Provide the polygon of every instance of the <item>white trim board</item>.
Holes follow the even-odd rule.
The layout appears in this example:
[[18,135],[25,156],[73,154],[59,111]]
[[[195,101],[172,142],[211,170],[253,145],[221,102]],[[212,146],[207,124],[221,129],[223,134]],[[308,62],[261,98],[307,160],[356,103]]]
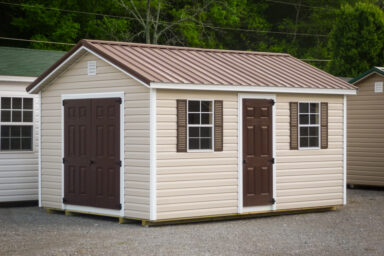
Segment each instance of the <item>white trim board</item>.
[[157,151],[156,147],[157,143],[156,138],[157,138],[156,133],[157,133],[156,129],[157,125],[156,110],[156,104],[157,98],[156,89],[150,89],[150,220],[157,220],[157,173],[156,168],[157,168],[156,164],[157,156]]
[[38,116],[39,120],[38,131],[38,206],[41,207],[42,207],[42,203],[41,184],[41,161],[41,126],[42,120],[41,115],[42,111],[41,106],[41,92],[39,92],[38,100],[39,102],[39,112]]
[[[238,213],[242,213],[260,211],[272,210],[276,210],[276,202],[273,204],[265,206],[245,207],[243,205],[243,169],[242,165],[243,157],[243,142],[242,144],[243,135],[242,131],[243,125],[243,110],[242,112],[243,104],[242,106],[243,99],[270,99],[276,101],[276,95],[272,94],[245,94],[239,93],[238,96]],[[274,158],[276,159],[276,104],[274,104],[272,108],[272,144],[273,149],[272,153]],[[276,198],[276,160],[272,170],[273,172],[272,176],[273,180],[273,198]]]
[[30,83],[34,81],[37,77],[21,76],[4,76],[0,75],[0,81],[11,82],[21,82]]
[[160,83],[156,83],[150,82],[150,88],[165,89],[193,90],[199,90],[222,91],[245,92],[252,92],[275,93],[288,93],[311,94],[323,94],[346,95],[356,95],[356,90],[352,89],[351,90],[345,89],[328,89],[306,88],[280,87],[264,86],[253,86],[231,85],[211,85],[189,84],[180,84]]
[[[75,94],[61,94],[61,101],[69,99],[88,99],[105,98],[109,98],[114,97],[121,98],[122,102],[120,106],[120,158],[122,162],[122,166],[120,168],[120,202],[122,207],[121,210],[112,210],[108,209],[91,207],[87,206],[79,206],[67,205],[62,202],[62,209],[67,210],[75,210],[92,213],[114,215],[124,217],[125,202],[124,193],[124,181],[125,163],[124,159],[125,155],[124,148],[124,118],[125,114],[124,107],[124,92],[107,92],[103,93],[97,93]],[[62,154],[62,159],[64,156],[64,108],[62,103],[61,105],[61,122],[61,132],[62,136],[61,140]],[[61,181],[62,191],[62,199],[64,196],[64,164],[60,164],[62,165]]]
[[343,204],[346,205],[347,203],[347,157],[347,96],[344,96],[343,109],[343,134]]

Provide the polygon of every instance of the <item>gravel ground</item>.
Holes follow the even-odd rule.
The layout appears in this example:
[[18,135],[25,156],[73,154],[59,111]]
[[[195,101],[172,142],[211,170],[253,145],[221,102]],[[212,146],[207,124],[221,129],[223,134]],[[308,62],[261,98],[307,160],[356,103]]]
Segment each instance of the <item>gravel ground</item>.
[[144,228],[137,224],[118,224],[115,219],[85,216],[80,215],[67,217],[62,214],[48,214],[42,209],[35,207],[26,207],[0,208],[0,256],[11,255],[317,255],[384,255],[384,190],[356,190],[348,190],[348,205],[335,211],[259,218],[252,219],[189,224]]

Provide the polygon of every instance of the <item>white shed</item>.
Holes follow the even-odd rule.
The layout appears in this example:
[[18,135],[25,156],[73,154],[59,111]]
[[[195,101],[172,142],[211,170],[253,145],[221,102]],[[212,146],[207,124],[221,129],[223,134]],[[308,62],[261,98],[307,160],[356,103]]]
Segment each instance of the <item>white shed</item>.
[[65,53],[64,52],[5,47],[0,47],[0,203],[22,201],[34,201],[38,200],[38,161],[39,143],[38,139],[39,127],[39,95],[31,95],[26,92],[26,87],[43,71],[61,56]]

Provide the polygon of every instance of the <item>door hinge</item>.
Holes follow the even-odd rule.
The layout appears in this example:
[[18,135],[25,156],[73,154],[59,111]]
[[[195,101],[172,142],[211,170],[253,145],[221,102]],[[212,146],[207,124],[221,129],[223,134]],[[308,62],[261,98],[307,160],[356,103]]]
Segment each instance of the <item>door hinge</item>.
[[272,204],[275,204],[276,202],[275,198],[272,198],[271,201]]
[[117,161],[116,163],[120,168],[122,165],[122,161]]
[[118,204],[118,209],[121,210],[122,208],[122,204]]
[[62,201],[63,203],[67,203],[66,197],[65,199],[63,196]]
[[116,100],[117,103],[122,104],[122,99],[120,98]]
[[270,101],[272,106],[276,103],[274,102],[276,101],[272,100]]
[[62,105],[64,106],[65,105],[65,101],[62,101]]
[[62,163],[65,164],[66,160],[65,158],[62,158]]
[[272,158],[270,161],[270,163],[275,164],[275,158]]

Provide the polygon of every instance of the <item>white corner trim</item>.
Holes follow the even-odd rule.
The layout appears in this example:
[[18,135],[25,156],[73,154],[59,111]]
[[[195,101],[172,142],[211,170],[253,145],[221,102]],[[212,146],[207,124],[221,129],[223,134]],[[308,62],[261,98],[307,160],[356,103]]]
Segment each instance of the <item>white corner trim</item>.
[[[62,94],[61,97],[61,142],[62,158],[64,158],[64,107],[62,103],[63,100],[72,99],[86,99],[109,98],[114,97],[121,98],[122,102],[120,106],[120,158],[122,162],[122,166],[120,168],[120,202],[122,207],[121,210],[115,210],[85,206],[80,206],[70,205],[62,203],[62,210],[72,210],[100,214],[105,214],[119,216],[123,217],[124,215],[125,204],[124,181],[125,163],[124,159],[125,155],[124,148],[124,121],[125,111],[124,106],[125,100],[124,92],[106,92],[104,93],[97,93],[75,94]],[[61,164],[62,168],[61,177],[62,195],[62,199],[64,196],[64,164]]]
[[11,82],[21,82],[30,83],[34,81],[37,77],[20,76],[4,76],[0,75],[0,81]]
[[164,89],[169,89],[192,90],[200,90],[223,91],[248,92],[278,93],[292,93],[315,94],[325,94],[348,95],[355,95],[357,90],[351,89],[352,90],[344,89],[328,89],[306,88],[280,87],[262,86],[252,86],[230,85],[211,85],[189,84],[181,84],[159,83],[155,83],[151,82],[150,85],[151,88]]
[[157,153],[156,144],[157,146],[156,137],[156,131],[157,123],[156,125],[157,120],[156,115],[156,104],[157,98],[156,89],[150,89],[150,220],[156,220],[157,218],[157,174],[156,167],[157,169],[156,162]]
[[273,149],[272,153],[275,160],[275,164],[273,164],[272,174],[273,180],[273,198],[276,198],[276,142],[276,95],[272,94],[261,94],[243,93],[239,93],[238,96],[238,213],[242,213],[251,212],[271,210],[276,210],[276,203],[271,205],[263,206],[247,207],[243,207],[243,167],[242,163],[243,159],[243,142],[242,144],[243,135],[242,131],[243,125],[243,118],[242,120],[243,112],[242,110],[243,106],[243,99],[271,99],[275,101],[275,103],[272,108],[272,144]]
[[39,104],[38,119],[39,117],[38,128],[38,206],[41,207],[42,207],[42,197],[41,190],[42,186],[41,181],[42,174],[41,155],[41,122],[42,124],[41,116],[42,109],[41,111],[41,92],[39,92],[38,98]]
[[[78,49],[58,66],[52,71],[29,91],[30,94],[34,93],[45,81],[53,75],[62,67],[73,58],[78,55],[81,51],[85,51],[90,53],[94,55],[100,59],[106,62],[117,69],[148,88],[150,87],[145,83],[131,74],[120,68],[93,51],[84,46],[82,46]],[[34,78],[31,82],[35,80]]]
[[343,204],[346,205],[347,203],[347,96],[344,96],[343,113],[343,127],[344,125],[343,134],[343,159]]

